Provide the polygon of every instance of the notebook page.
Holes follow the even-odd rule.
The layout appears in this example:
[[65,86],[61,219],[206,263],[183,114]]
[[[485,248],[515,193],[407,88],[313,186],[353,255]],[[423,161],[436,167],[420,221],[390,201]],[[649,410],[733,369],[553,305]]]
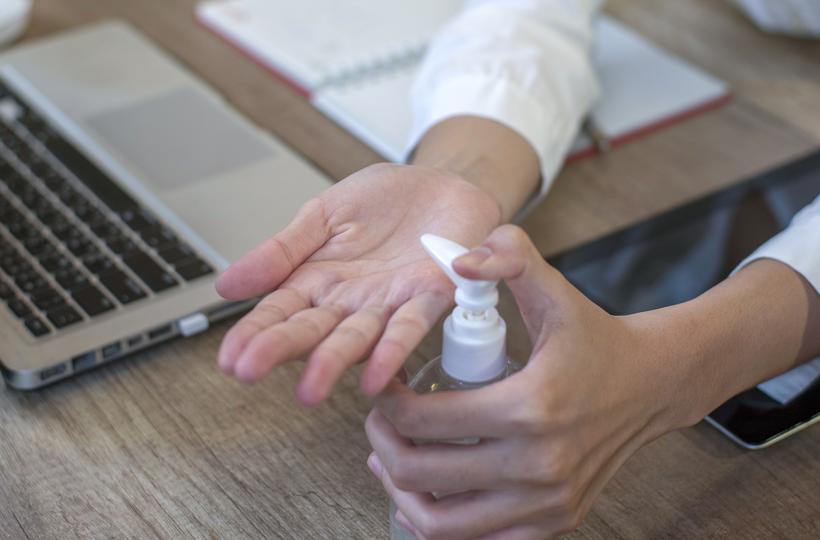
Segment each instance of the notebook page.
[[[617,143],[641,131],[726,96],[729,90],[725,83],[659,48],[633,31],[608,17],[600,17],[597,22],[593,58],[602,88],[602,99],[591,113],[602,133]],[[387,158],[396,161],[404,159],[412,123],[410,91],[418,66],[413,66],[394,76],[385,76],[351,85],[342,85],[323,89],[314,96],[314,105]],[[571,156],[580,154],[591,147],[591,140],[580,133],[571,150]]]
[[728,88],[724,82],[660,48],[622,24],[610,18],[602,17],[597,21],[593,58],[603,91],[603,98],[593,110],[592,115],[601,131],[610,138],[614,139],[643,128],[665,118],[671,117],[726,95]]
[[309,90],[313,90],[344,73],[365,72],[374,65],[411,52],[423,50],[436,31],[459,10],[462,0],[430,0],[422,1],[388,0],[212,0],[199,5],[198,14],[204,22],[242,47],[249,49],[257,56]]
[[383,74],[374,79],[326,89],[319,92],[313,97],[313,104],[320,110],[388,160],[401,163],[406,157],[404,153],[412,127],[412,117],[409,95],[417,70],[413,65],[405,69]]

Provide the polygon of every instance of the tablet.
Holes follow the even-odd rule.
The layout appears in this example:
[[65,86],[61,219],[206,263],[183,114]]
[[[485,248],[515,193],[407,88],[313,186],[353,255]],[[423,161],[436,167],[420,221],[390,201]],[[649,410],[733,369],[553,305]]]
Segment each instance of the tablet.
[[[627,228],[549,259],[573,284],[610,313],[620,315],[654,309],[687,301],[701,294],[727,277],[738,264],[764,242],[785,228],[795,214],[820,194],[820,151],[803,158]],[[745,448],[764,448],[820,420],[820,358],[734,397],[709,415],[707,421]]]

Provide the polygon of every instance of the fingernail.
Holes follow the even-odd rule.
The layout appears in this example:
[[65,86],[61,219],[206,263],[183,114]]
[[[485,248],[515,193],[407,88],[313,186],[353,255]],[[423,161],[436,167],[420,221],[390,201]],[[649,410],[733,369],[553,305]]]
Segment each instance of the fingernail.
[[373,473],[375,475],[380,478],[382,474],[382,465],[377,455],[373,451],[370,455],[367,460],[367,464],[370,469]]
[[398,509],[395,515],[395,519],[399,524],[410,532],[415,533],[416,529],[409,521],[403,513]]
[[478,266],[492,255],[492,250],[486,246],[480,246],[471,250],[457,259],[460,264],[472,266]]

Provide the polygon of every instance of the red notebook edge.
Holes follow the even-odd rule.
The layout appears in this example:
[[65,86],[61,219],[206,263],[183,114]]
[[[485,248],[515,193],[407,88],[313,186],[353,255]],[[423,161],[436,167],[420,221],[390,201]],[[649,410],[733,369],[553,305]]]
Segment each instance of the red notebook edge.
[[[730,90],[726,93],[698,105],[669,116],[661,118],[655,121],[614,138],[609,141],[613,149],[624,145],[691,118],[726,105],[732,101],[734,96]],[[220,29],[210,24],[197,11],[196,18],[199,25],[214,34],[226,43],[236,49],[244,56],[269,73],[299,95],[308,100],[312,100],[312,92],[304,86],[274,67],[270,62],[264,59]],[[601,153],[597,147],[592,146],[577,151],[568,155],[564,163],[565,166],[593,157]]]
[[[734,95],[731,91],[727,92],[715,98],[669,116],[664,117],[614,138],[609,141],[613,149],[624,145],[666,128],[715,109],[725,106],[733,100]],[[593,146],[576,151],[569,155],[564,164],[569,165],[597,155],[601,153],[597,147]]]

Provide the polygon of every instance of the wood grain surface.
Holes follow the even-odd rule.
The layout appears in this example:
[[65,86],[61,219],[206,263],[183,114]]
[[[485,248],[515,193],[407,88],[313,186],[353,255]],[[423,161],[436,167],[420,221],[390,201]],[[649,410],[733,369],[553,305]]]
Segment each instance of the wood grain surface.
[[[355,373],[348,374],[329,402],[315,409],[303,409],[292,398],[300,365],[288,365],[255,386],[243,386],[218,374],[213,358],[228,322],[194,338],[173,343],[35,393],[0,390],[0,538],[178,538],[386,538],[387,499],[364,465],[370,449],[362,428],[370,404],[357,390]],[[731,82],[736,98],[730,106],[684,123],[600,157],[566,168],[547,201],[524,223],[544,254],[548,255],[719,188],[817,147],[820,142],[820,42],[768,36],[758,31],[723,0],[610,0],[607,10],[667,48]],[[613,479],[575,538],[819,538],[820,532],[820,428],[815,427],[764,452],[744,452],[704,424],[660,438],[636,454]],[[27,40],[104,18],[126,19],[212,85],[243,113],[288,143],[336,179],[380,158],[256,65],[200,27],[193,17],[194,0],[37,0]],[[503,295],[502,309],[511,326],[510,349],[516,357],[527,355],[527,339],[508,294]],[[437,354],[439,334],[435,331],[412,358],[411,366]]]

